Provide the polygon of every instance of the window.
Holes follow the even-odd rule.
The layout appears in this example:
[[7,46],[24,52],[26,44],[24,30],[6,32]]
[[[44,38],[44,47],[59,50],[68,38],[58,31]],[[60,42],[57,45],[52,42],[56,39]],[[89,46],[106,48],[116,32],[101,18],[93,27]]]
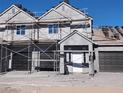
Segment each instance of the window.
[[16,14],[14,13],[16,12],[14,8],[12,10],[12,14]]
[[58,24],[53,24],[55,25],[49,25],[49,34],[56,33],[58,33]]
[[89,49],[88,45],[75,45],[71,46],[73,45],[67,45],[69,46],[64,46],[64,49],[67,50],[88,50]]
[[62,10],[65,11],[65,7],[63,6],[62,5]]
[[25,25],[20,25],[22,26],[17,26],[17,30],[16,34],[19,35],[25,35],[25,27],[26,29]]

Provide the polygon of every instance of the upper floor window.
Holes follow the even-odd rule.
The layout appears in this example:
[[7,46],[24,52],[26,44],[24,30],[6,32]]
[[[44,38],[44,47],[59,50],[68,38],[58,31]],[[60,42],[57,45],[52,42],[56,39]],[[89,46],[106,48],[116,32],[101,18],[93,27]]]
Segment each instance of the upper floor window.
[[16,12],[14,8],[12,10],[12,14],[16,14],[14,13]]
[[52,24],[54,25],[49,25],[49,34],[58,33],[58,24]]
[[25,35],[25,31],[26,27],[25,25],[20,25],[22,26],[17,26],[17,30],[16,34],[19,35]]
[[65,7],[63,5],[62,7],[62,11],[65,11]]

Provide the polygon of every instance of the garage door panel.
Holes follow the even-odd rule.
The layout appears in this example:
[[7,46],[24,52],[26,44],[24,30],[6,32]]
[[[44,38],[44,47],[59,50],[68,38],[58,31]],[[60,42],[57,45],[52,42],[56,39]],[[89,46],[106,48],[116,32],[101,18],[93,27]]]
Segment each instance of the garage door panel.
[[17,70],[21,71],[28,70],[28,58],[27,58],[23,56],[22,57],[22,55],[29,56],[28,55],[28,53],[24,52],[20,52],[20,54],[23,54],[21,55],[18,54],[13,55],[12,68],[13,70]]
[[105,51],[107,52],[103,51],[105,52],[101,51],[103,52],[99,52],[99,63],[100,71],[105,72],[122,72],[123,70],[123,52],[113,51]]
[[105,65],[107,66],[101,66],[100,70],[101,68],[101,72],[123,72],[121,71],[122,69],[121,68],[123,67],[121,66],[115,66],[111,67],[113,66],[109,66]]

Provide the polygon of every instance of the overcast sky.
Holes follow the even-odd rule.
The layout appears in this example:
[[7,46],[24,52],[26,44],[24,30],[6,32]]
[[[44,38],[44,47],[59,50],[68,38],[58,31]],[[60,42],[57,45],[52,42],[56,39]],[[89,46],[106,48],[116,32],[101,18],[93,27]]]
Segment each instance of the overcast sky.
[[[93,17],[94,21],[94,26],[99,26],[103,25],[114,26],[119,25],[117,26],[122,26],[123,20],[122,22],[123,16],[123,0],[70,0],[70,4],[81,10],[85,9],[89,15]],[[38,15],[41,15],[42,14],[51,8],[59,4],[62,0],[0,0],[0,12],[4,11],[7,8],[11,5],[14,4],[22,4],[24,7],[33,12],[37,12]]]

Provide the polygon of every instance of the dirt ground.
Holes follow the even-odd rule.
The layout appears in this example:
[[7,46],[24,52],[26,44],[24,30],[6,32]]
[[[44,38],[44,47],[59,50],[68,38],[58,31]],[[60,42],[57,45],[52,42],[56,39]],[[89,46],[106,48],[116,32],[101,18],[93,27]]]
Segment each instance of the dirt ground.
[[87,74],[82,74],[64,75],[59,75],[55,72],[37,72],[30,74],[27,73],[29,72],[13,72],[15,71],[2,75],[0,75],[0,93],[124,93],[122,92],[123,86],[123,73],[100,73],[96,74],[94,78],[89,77],[89,75]]

